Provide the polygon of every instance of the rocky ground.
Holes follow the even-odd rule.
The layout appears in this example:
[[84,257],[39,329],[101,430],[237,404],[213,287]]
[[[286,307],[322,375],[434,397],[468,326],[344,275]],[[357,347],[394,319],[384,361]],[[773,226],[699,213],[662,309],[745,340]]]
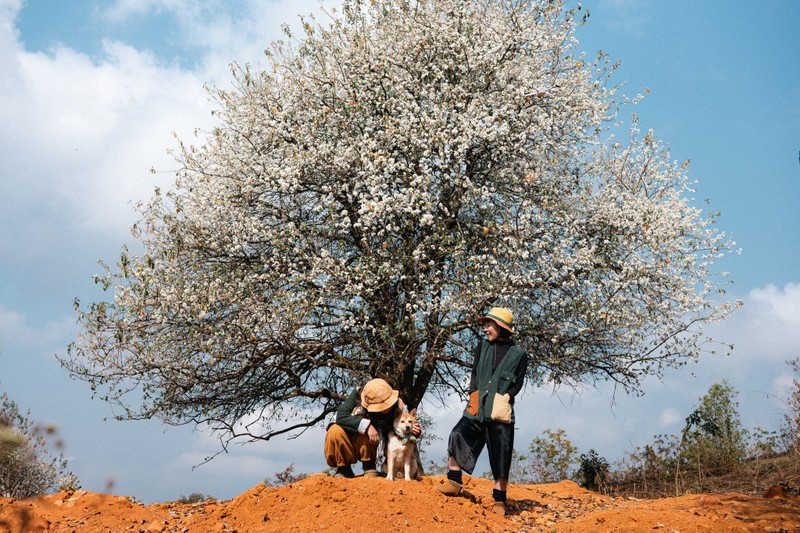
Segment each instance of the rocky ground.
[[325,475],[313,475],[300,481],[276,488],[259,485],[229,501],[208,501],[194,504],[162,503],[144,505],[126,497],[80,491],[55,494],[24,500],[0,499],[0,532],[49,532],[104,533],[111,532],[180,533],[288,531],[366,532],[379,531],[602,532],[662,531],[667,532],[733,532],[737,531],[800,532],[800,497],[777,488],[762,498],[734,493],[689,495],[662,499],[611,498],[583,489],[569,481],[553,484],[509,486],[509,514],[502,518],[492,513],[492,483],[486,479],[466,478],[465,486],[475,495],[475,502],[462,498],[448,498],[436,491],[435,486],[445,481],[442,476],[425,477],[419,481],[388,481],[382,478],[334,479]]

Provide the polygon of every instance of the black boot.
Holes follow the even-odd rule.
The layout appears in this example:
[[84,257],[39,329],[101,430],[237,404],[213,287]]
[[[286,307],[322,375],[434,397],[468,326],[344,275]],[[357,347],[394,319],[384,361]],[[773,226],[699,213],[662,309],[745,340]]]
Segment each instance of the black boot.
[[355,476],[350,465],[344,466],[338,466],[335,473],[333,477],[336,478],[346,478],[351,479],[355,477]]
[[497,514],[503,517],[506,513],[506,491],[502,491],[497,489],[493,489],[493,496],[494,502],[493,509],[496,515]]
[[376,477],[379,475],[376,466],[375,461],[362,461],[362,465],[363,471],[365,477]]

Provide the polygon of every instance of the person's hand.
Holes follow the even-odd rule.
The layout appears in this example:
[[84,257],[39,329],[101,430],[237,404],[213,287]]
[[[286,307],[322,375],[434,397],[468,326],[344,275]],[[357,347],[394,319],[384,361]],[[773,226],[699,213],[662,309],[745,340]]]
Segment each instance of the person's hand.
[[419,438],[422,434],[422,430],[421,425],[417,422],[415,422],[412,429],[412,433],[415,437]]
[[368,434],[370,444],[376,445],[379,441],[379,435],[377,429],[371,424],[370,424],[367,429],[367,436]]

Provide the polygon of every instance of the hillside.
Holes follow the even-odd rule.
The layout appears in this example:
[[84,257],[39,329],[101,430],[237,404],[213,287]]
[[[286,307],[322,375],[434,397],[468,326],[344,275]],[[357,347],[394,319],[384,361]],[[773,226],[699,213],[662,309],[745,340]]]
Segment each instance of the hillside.
[[313,475],[301,481],[276,488],[259,485],[227,502],[210,501],[194,504],[160,503],[146,506],[124,497],[80,491],[45,496],[27,500],[0,499],[0,532],[104,533],[109,532],[184,533],[278,531],[427,531],[515,531],[602,532],[647,531],[683,532],[698,531],[800,531],[800,497],[781,492],[769,499],[735,493],[691,495],[650,500],[605,497],[583,489],[571,482],[537,485],[510,485],[509,490],[509,514],[504,518],[491,513],[491,481],[468,477],[465,484],[477,498],[475,504],[463,498],[447,498],[434,489],[444,478],[440,476],[427,477],[418,482],[390,481],[380,478],[334,479],[324,475]]

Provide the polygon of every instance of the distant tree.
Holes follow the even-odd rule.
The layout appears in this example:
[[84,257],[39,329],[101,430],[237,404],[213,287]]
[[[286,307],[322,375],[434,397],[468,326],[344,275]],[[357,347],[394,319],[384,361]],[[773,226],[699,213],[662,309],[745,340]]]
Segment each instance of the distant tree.
[[726,379],[719,383],[713,384],[701,399],[699,404],[687,418],[682,434],[680,446],[682,455],[685,459],[688,467],[695,468],[701,478],[709,470],[729,469],[743,460],[747,449],[747,431],[742,427],[736,399],[737,391]]
[[61,489],[79,487],[77,477],[67,469],[67,462],[62,453],[54,455],[48,450],[46,437],[53,434],[56,428],[39,426],[31,421],[28,415],[21,414],[16,404],[4,393],[0,399],[0,496],[20,499]]
[[545,429],[542,435],[534,438],[529,447],[530,455],[520,458],[520,469],[532,483],[551,483],[573,478],[573,470],[577,460],[577,449],[568,438],[564,429],[559,428],[555,430]]
[[327,418],[356,382],[373,376],[387,379],[413,408],[427,392],[441,398],[455,391],[463,394],[479,315],[495,303],[513,308],[523,347],[533,356],[529,380],[571,384],[605,379],[637,393],[643,378],[692,361],[711,346],[701,325],[725,316],[732,306],[715,303],[727,279],[711,267],[732,246],[715,227],[716,215],[697,208],[687,171],[651,131],[641,136],[634,118],[628,140],[615,138],[619,108],[629,103],[608,80],[616,67],[601,52],[594,61],[577,52],[574,34],[582,8],[566,9],[559,0],[373,0],[346,0],[327,26],[305,19],[303,39],[276,43],[266,51],[271,65],[264,71],[234,66],[234,89],[213,89],[220,125],[198,146],[181,144],[175,188],[141,206],[141,221],[132,228],[144,252],[123,251],[117,264],[95,278],[111,296],[84,308],[76,301],[81,333],[61,362],[73,376],[85,380],[126,419],[157,417],[169,424],[207,424],[232,438],[268,439],[315,425]]

